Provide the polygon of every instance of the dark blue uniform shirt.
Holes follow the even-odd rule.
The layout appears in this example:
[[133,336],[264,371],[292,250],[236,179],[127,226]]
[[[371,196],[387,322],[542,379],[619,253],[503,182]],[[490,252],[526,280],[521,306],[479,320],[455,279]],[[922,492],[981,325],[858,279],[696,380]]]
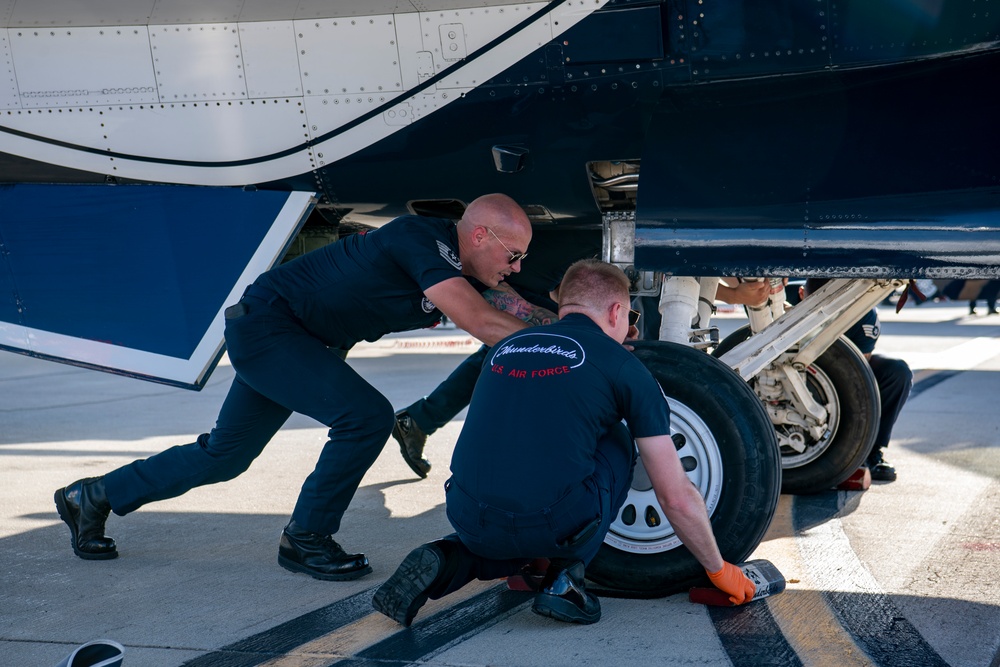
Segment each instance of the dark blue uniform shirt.
[[868,354],[873,353],[876,343],[880,335],[880,322],[876,310],[872,309],[868,314],[852,326],[844,335],[856,345],[863,354]]
[[[447,279],[461,276],[462,265],[458,253],[458,240],[455,221],[408,215],[398,218],[373,231],[352,235],[342,240],[306,254],[261,275],[255,282],[280,294],[307,331],[331,347],[348,349],[361,340],[374,341],[389,333],[431,326],[440,320],[441,312],[424,296],[424,290]],[[486,286],[475,282],[481,292]]]
[[588,316],[572,313],[557,323],[523,330],[500,341],[491,350],[477,384],[465,425],[455,448],[451,467],[454,482],[479,501],[510,512],[532,512],[549,506],[589,478],[595,470],[595,451],[598,439],[614,424],[625,419],[634,438],[669,434],[669,407],[657,382],[637,358],[601,330]]

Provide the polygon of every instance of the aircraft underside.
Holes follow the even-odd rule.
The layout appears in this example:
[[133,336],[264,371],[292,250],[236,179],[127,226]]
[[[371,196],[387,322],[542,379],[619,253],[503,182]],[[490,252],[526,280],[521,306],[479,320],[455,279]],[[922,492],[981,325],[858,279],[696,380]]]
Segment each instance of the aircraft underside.
[[[1000,67],[1000,20],[967,0],[922,4],[877,0],[805,3],[714,3],[642,0],[423,2],[240,3],[204,2],[196,6],[150,0],[142,7],[84,7],[56,0],[14,1],[0,22],[0,348],[197,389],[222,354],[222,313],[255,277],[287,255],[409,212],[456,218],[478,194],[502,191],[521,203],[537,228],[532,254],[563,244],[576,229],[604,230],[604,257],[625,267],[641,291],[665,295],[660,307],[683,329],[672,342],[647,342],[638,351],[662,384],[677,418],[675,441],[705,497],[726,557],[737,561],[752,552],[771,519],[785,471],[786,491],[816,491],[839,483],[861,462],[871,431],[870,403],[838,401],[838,393],[867,396],[875,390],[863,360],[834,342],[852,321],[910,278],[1000,278],[1000,100],[993,92]],[[698,578],[645,490],[636,487],[593,575],[634,593],[667,590]],[[717,346],[698,298],[712,300],[716,276],[843,278],[786,314],[777,303],[748,341],[729,340],[719,362],[697,349]],[[855,419],[860,430],[836,438]]]

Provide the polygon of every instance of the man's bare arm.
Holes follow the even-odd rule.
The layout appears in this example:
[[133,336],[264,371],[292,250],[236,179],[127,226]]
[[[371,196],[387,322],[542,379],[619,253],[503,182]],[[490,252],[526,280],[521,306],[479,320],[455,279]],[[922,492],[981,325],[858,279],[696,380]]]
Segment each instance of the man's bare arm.
[[522,297],[510,286],[505,283],[500,283],[497,287],[488,289],[481,296],[492,306],[496,309],[514,316],[532,326],[547,324],[557,321],[557,314],[545,308],[531,303]]
[[706,570],[713,572],[722,569],[724,563],[714,535],[704,502],[698,490],[687,478],[671,438],[666,435],[636,439],[643,465],[651,480],[658,500],[670,523],[683,543]]
[[506,336],[527,326],[523,321],[488,304],[476,290],[463,278],[455,277],[443,281],[425,290],[426,295],[435,305],[440,310],[459,327],[486,344],[491,346]]

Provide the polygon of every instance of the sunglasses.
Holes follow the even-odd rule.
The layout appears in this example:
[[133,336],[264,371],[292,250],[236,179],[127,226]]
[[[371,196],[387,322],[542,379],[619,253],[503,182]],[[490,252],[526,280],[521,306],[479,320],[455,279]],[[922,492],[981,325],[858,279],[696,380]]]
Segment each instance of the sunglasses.
[[512,265],[518,261],[526,258],[528,254],[527,252],[520,252],[516,253],[510,250],[496,234],[490,228],[486,228],[508,253],[510,255],[509,264]]
[[629,326],[635,326],[639,320],[641,313],[638,311],[629,308],[628,321]]

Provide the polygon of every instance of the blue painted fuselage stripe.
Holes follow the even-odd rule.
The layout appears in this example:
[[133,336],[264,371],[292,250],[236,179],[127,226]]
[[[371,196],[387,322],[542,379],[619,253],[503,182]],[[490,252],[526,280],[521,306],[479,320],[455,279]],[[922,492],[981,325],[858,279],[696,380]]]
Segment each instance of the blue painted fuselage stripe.
[[0,189],[0,238],[3,244],[1,280],[0,321],[43,331],[184,359],[190,357],[287,200],[288,193],[174,186],[82,186],[22,185]]

